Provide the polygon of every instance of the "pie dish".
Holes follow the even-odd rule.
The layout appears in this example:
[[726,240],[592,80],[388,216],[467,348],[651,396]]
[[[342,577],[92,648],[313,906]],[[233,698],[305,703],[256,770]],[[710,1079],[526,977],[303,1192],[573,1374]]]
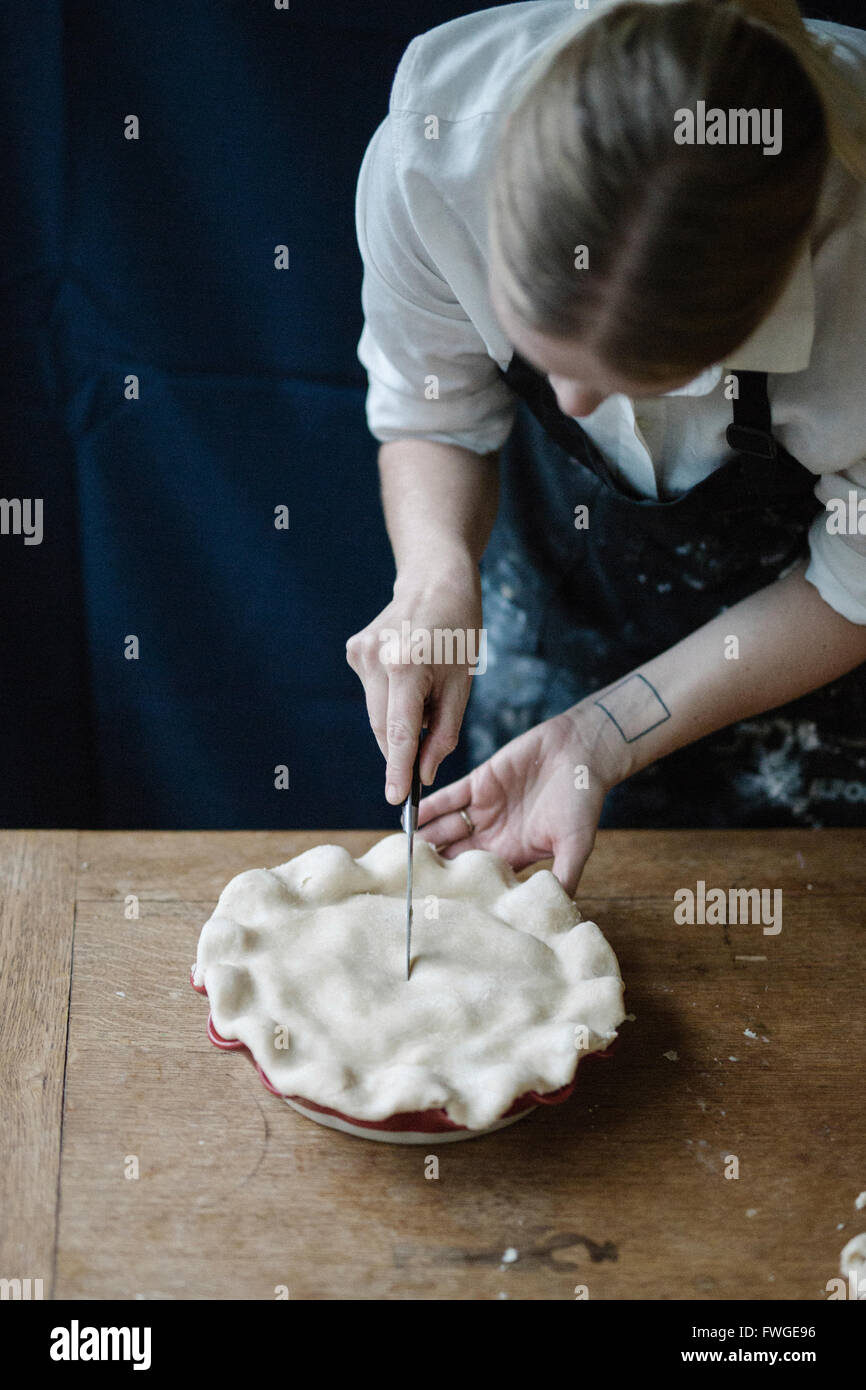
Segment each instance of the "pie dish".
[[405,978],[406,836],[389,834],[358,859],[338,845],[319,845],[273,869],[250,869],[231,879],[201,932],[191,982],[210,1002],[209,1036],[217,1046],[248,1051],[267,1087],[319,1123],[391,1142],[429,1142],[429,1137],[468,1138],[515,1121],[539,1103],[557,1103],[571,1093],[579,1060],[607,1049],[624,1017],[622,981],[615,955],[596,924],[585,920],[550,870],[539,870],[522,882],[503,859],[485,850],[468,850],[448,861],[419,835],[414,842],[412,977]]

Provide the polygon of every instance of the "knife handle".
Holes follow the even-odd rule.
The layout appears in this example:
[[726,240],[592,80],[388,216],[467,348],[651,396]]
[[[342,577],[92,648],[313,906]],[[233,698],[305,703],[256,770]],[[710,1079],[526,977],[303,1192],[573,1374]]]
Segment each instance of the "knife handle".
[[413,769],[410,794],[403,806],[401,818],[404,831],[408,832],[411,824],[412,831],[416,830],[417,824],[418,810],[421,794],[420,764],[422,747],[427,728],[421,728]]
[[413,767],[410,799],[416,810],[420,802],[421,790],[420,767],[421,756],[424,737],[426,730],[422,728],[419,738],[418,746]]

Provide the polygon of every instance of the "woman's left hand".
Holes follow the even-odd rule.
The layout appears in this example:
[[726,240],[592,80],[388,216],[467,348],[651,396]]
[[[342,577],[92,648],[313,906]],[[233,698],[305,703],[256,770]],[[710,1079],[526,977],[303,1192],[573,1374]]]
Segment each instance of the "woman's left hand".
[[606,791],[618,780],[597,738],[589,740],[577,714],[578,706],[539,724],[508,743],[466,776],[421,798],[418,829],[449,860],[467,849],[484,849],[500,855],[517,870],[552,855],[554,872],[568,893],[573,896],[593,847]]

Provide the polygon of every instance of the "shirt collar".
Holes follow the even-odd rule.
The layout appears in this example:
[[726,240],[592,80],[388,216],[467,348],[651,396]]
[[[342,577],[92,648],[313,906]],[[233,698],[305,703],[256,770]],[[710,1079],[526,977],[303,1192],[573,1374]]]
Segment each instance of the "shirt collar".
[[811,248],[807,240],[779,298],[771,310],[749,337],[731,355],[724,364],[717,364],[706,369],[684,387],[665,393],[668,397],[707,395],[718,383],[724,370],[763,371],[770,373],[798,372],[808,368],[815,328],[815,297],[811,263]]

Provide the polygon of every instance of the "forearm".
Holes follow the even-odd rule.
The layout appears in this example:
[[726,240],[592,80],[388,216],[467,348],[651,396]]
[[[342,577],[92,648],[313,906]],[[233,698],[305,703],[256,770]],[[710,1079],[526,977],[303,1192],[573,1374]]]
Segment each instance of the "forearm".
[[866,661],[866,626],[851,623],[826,604],[801,567],[733,606],[673,646],[582,701],[572,711],[598,750],[600,763],[609,769],[611,783],[619,782],[671,752],[729,724],[779,706],[823,686]]
[[404,439],[383,444],[378,455],[383,507],[398,574],[445,573],[454,565],[470,564],[477,566],[489,538],[498,505],[498,474],[496,455],[480,456],[460,447],[428,440]]

